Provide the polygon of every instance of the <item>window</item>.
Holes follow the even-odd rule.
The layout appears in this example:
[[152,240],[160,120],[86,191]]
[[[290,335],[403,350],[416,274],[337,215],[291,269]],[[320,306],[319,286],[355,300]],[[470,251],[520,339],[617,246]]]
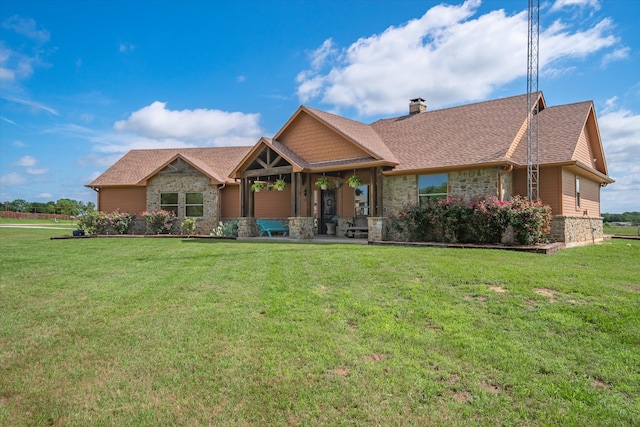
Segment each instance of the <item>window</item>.
[[160,193],[160,209],[168,211],[173,211],[177,216],[178,212],[178,193]]
[[448,193],[448,174],[433,174],[431,175],[422,175],[418,177],[418,196],[420,204],[424,203],[427,199],[439,199],[446,198]]
[[355,216],[369,216],[369,185],[366,184],[355,187],[354,192],[354,208]]
[[186,193],[185,198],[185,217],[204,217],[204,212],[203,193]]
[[576,196],[576,207],[579,208],[580,208],[581,201],[580,196],[580,177],[576,176],[575,180]]

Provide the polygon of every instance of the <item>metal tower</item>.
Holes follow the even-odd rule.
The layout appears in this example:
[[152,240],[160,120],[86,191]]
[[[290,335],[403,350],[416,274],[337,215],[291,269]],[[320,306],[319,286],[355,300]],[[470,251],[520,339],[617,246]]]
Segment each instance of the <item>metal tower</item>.
[[528,188],[528,201],[539,201],[539,195],[538,190],[539,184],[539,125],[538,114],[539,110],[538,97],[539,43],[539,0],[528,0],[528,28],[527,73],[527,103],[528,110],[527,127],[528,131],[527,136],[527,166]]

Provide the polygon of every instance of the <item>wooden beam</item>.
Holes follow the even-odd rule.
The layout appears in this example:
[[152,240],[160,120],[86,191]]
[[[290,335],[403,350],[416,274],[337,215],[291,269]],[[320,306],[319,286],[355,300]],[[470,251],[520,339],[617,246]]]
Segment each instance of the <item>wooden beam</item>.
[[243,171],[241,175],[243,179],[244,178],[253,178],[263,176],[273,175],[288,174],[293,172],[293,166],[281,166],[279,167],[260,169],[256,169]]

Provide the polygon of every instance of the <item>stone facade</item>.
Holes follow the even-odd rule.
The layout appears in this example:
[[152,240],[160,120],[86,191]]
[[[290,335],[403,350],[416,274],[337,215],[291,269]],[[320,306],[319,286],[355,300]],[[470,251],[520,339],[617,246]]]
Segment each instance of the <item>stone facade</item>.
[[217,186],[211,183],[210,179],[198,171],[185,164],[175,170],[166,170],[161,172],[149,181],[146,191],[146,209],[149,211],[160,209],[160,193],[178,193],[178,226],[185,217],[185,197],[186,193],[203,193],[203,205],[204,216],[196,218],[196,234],[209,234],[218,223],[218,190]]
[[[448,172],[448,195],[461,195],[465,200],[490,195],[498,197],[498,181],[501,168],[490,168],[486,169],[479,169]],[[409,205],[418,203],[418,175],[403,175],[401,176],[385,176],[383,201],[384,207],[384,214],[395,213]],[[502,175],[502,188],[505,201],[512,197],[512,173]]]
[[256,221],[256,218],[252,217],[242,217],[238,219],[238,237],[253,237],[258,236],[258,229]]
[[289,217],[289,234],[290,238],[295,239],[313,239],[314,235],[314,217]]
[[368,241],[374,241],[372,242],[381,241],[386,240],[387,218],[383,217],[368,217]]
[[568,247],[584,245],[602,241],[604,237],[603,228],[603,218],[561,216],[559,215],[552,218],[551,230],[548,237],[550,241],[563,242]]
[[[476,169],[450,172],[448,175],[448,195],[461,195],[466,201],[476,197],[482,197],[487,195],[498,196],[498,175],[502,168],[489,168],[487,169]],[[502,180],[505,181],[505,177],[511,175],[505,175]]]

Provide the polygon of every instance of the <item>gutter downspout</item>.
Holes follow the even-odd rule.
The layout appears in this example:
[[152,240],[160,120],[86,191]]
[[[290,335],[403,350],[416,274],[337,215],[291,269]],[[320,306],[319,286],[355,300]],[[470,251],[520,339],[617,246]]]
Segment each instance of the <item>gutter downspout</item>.
[[225,182],[222,184],[218,185],[217,190],[217,209],[218,213],[217,220],[218,224],[216,224],[216,228],[219,224],[221,219],[222,210],[221,197],[221,190],[225,188],[227,183]]
[[502,177],[513,170],[513,165],[509,165],[507,168],[502,171],[498,173],[498,187],[499,199],[502,203],[503,199],[503,194]]

